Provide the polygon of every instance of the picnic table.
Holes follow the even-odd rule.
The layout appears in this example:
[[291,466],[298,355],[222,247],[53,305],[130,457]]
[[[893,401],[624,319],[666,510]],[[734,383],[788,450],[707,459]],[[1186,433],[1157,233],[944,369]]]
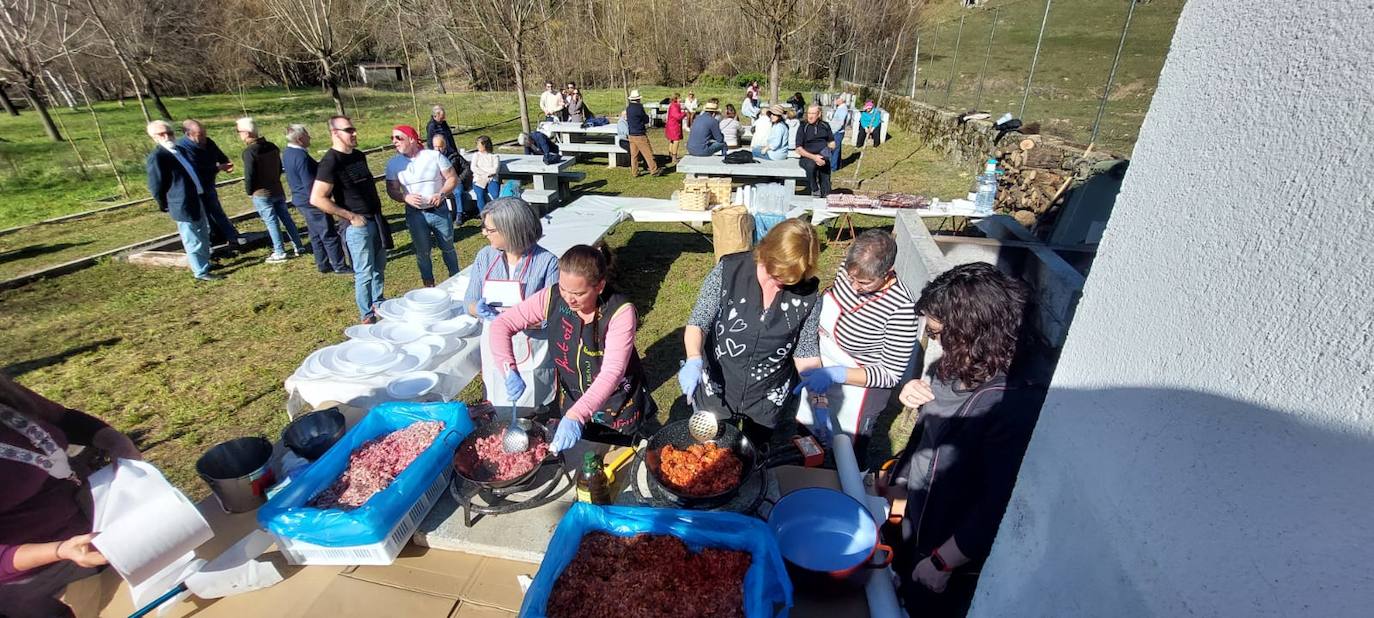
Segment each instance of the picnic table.
[[[551,207],[560,201],[566,201],[572,196],[567,181],[578,180],[586,176],[579,173],[568,171],[575,161],[574,157],[563,157],[556,163],[544,163],[542,155],[529,155],[497,153],[501,161],[498,177],[503,179],[513,176],[530,176],[533,180],[533,189],[525,190],[522,194],[522,198],[531,203],[544,204]],[[473,153],[464,151],[463,156],[470,161]]]
[[677,171],[686,174],[688,178],[704,177],[728,177],[735,181],[752,182],[766,182],[781,181],[790,193],[795,193],[797,179],[805,179],[805,172],[802,168],[798,159],[774,160],[756,159],[754,163],[742,164],[725,164],[720,156],[689,156],[680,159],[676,167]]
[[562,152],[578,154],[606,154],[608,159],[608,167],[617,167],[617,155],[622,154],[628,155],[628,151],[616,143],[616,128],[614,124],[592,127],[583,127],[580,123],[570,122],[548,122],[540,124],[540,128],[551,135]]

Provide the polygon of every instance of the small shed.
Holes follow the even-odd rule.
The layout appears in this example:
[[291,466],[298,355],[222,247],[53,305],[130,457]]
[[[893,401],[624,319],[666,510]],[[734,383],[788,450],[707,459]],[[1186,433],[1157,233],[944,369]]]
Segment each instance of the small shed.
[[361,63],[357,65],[361,82],[365,85],[379,83],[398,82],[404,79],[405,66],[401,64],[375,62],[371,63]]

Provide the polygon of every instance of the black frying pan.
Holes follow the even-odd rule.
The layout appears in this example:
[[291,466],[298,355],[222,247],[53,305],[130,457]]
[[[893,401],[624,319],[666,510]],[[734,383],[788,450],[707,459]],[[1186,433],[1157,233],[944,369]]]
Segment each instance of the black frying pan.
[[679,449],[685,449],[698,443],[688,432],[688,419],[669,422],[651,437],[643,455],[649,471],[649,482],[661,488],[670,501],[683,508],[709,509],[722,505],[733,499],[749,474],[754,472],[758,458],[757,450],[738,429],[727,423],[720,423],[717,437],[713,441],[719,446],[730,449],[741,462],[740,479],[729,489],[713,495],[699,496],[683,493],[675,489],[662,477],[659,469],[661,464],[660,452],[663,447],[671,445]]
[[[510,423],[506,420],[488,422],[471,433],[461,442],[456,452],[453,463],[455,471],[462,478],[480,487],[496,489],[524,483],[534,476],[542,465],[558,459],[560,455],[551,453],[525,474],[507,480],[497,480],[493,478],[497,470],[493,465],[480,459],[476,453],[475,444],[477,440],[502,432]],[[549,442],[548,434],[545,427],[528,419],[520,418],[517,422],[528,434],[532,446],[540,441]]]

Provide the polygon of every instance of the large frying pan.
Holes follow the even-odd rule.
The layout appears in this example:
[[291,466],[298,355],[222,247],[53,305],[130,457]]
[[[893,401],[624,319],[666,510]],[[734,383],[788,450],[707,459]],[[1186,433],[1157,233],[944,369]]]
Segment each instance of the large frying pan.
[[[560,458],[560,455],[551,453],[525,474],[506,480],[497,480],[493,478],[496,471],[495,467],[477,457],[475,446],[477,440],[502,432],[509,424],[509,420],[503,420],[488,422],[471,433],[461,442],[456,452],[453,465],[456,473],[464,479],[482,488],[496,489],[524,483],[534,476],[543,465]],[[520,418],[516,423],[528,433],[531,446],[541,441],[548,442],[549,438],[545,427],[528,419]]]
[[660,472],[661,459],[660,452],[663,447],[671,445],[679,449],[685,449],[698,443],[688,432],[688,419],[669,422],[651,437],[644,452],[645,464],[649,470],[648,481],[660,488],[669,501],[682,508],[708,509],[722,505],[733,499],[749,474],[754,472],[759,457],[755,448],[737,428],[726,423],[721,423],[716,438],[712,441],[721,447],[730,449],[741,462],[740,479],[729,489],[713,495],[697,496],[680,492],[667,483]]

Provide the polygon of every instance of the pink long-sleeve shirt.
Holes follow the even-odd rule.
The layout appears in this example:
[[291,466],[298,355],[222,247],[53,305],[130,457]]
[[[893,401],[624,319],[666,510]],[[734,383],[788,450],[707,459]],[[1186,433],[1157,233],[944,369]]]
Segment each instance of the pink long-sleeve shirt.
[[[601,409],[616,389],[627,368],[634,349],[637,318],[633,304],[625,303],[610,319],[606,327],[606,341],[601,369],[580,399],[571,406],[566,414],[585,424],[595,411]],[[515,364],[511,337],[516,332],[542,323],[546,320],[551,288],[545,288],[503,313],[492,324],[492,355],[501,367],[508,369]]]

